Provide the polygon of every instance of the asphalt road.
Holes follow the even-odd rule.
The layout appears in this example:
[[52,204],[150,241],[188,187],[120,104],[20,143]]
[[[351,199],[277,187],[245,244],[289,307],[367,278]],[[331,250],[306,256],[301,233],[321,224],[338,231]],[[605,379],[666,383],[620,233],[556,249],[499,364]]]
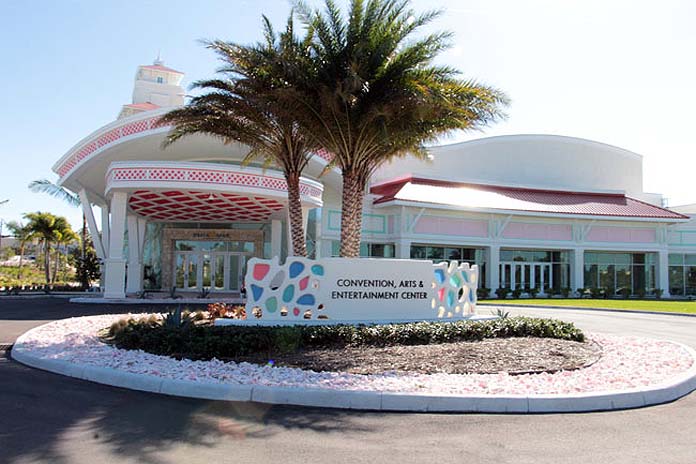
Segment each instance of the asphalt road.
[[[124,390],[59,376],[23,366],[5,357],[0,358],[0,463],[46,462],[61,463],[296,463],[479,463],[696,463],[696,393],[670,404],[636,410],[583,414],[523,415],[438,414],[390,414],[192,400]],[[550,316],[561,315],[586,330],[654,336],[680,341],[696,347],[696,318],[562,310],[529,310],[523,313]],[[14,337],[17,329],[40,324],[44,320],[110,311],[125,311],[122,307],[98,308],[52,300],[17,301],[0,299],[0,343]]]

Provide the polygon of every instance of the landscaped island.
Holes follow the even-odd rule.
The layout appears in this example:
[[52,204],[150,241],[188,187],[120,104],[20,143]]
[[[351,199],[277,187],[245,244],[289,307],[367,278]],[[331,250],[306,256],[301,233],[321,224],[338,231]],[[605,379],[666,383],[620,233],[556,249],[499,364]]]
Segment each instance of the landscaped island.
[[213,326],[203,311],[177,316],[171,314],[165,317],[154,315],[118,320],[103,335],[103,340],[123,349],[139,349],[153,354],[200,360],[218,360],[290,367],[319,371],[336,371],[363,374],[376,374],[384,372],[445,373],[451,374],[507,372],[511,373],[552,372],[586,367],[600,359],[600,349],[595,343],[585,343],[585,335],[571,323],[550,319],[519,317],[479,321],[433,322],[369,325],[224,326]]

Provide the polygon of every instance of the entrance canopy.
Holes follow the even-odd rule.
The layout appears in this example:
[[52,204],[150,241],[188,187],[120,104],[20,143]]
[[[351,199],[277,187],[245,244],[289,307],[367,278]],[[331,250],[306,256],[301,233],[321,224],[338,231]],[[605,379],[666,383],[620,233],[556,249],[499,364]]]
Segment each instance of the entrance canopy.
[[[158,221],[195,222],[232,222],[236,221],[263,222],[275,217],[285,210],[287,203],[287,183],[280,172],[232,165],[228,166],[208,163],[157,162],[113,162],[107,172],[107,195],[116,191],[129,192],[128,205],[130,212],[138,216]],[[300,182],[300,195],[303,207],[311,208],[322,206],[323,185],[303,177]]]

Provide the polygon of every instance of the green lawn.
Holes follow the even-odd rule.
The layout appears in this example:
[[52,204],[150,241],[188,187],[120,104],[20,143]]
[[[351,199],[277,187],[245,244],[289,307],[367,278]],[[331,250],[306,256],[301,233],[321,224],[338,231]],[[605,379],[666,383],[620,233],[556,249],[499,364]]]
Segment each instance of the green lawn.
[[696,301],[643,300],[583,299],[572,298],[566,299],[549,299],[545,298],[541,299],[508,299],[504,300],[494,299],[479,300],[480,304],[503,305],[520,305],[557,306],[580,307],[609,309],[626,310],[653,311],[678,313],[696,314]]

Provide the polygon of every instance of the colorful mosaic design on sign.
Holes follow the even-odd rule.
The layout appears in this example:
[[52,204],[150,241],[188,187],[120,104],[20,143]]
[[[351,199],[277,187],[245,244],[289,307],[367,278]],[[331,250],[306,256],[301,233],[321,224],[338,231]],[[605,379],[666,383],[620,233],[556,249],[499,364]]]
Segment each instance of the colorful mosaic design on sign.
[[253,258],[248,262],[245,282],[247,291],[247,305],[248,315],[255,308],[260,308],[264,318],[274,318],[280,317],[317,319],[324,312],[324,305],[318,301],[317,294],[321,284],[321,280],[324,275],[324,266],[316,261],[299,257],[290,257],[283,266],[279,264],[278,257],[268,260]]
[[457,316],[466,316],[474,314],[477,300],[477,290],[479,270],[477,265],[471,266],[467,263],[459,264],[456,260],[449,263],[445,262],[433,264],[435,277],[433,284],[436,295],[431,302],[432,308],[436,310],[438,318],[449,318]]
[[[329,285],[324,279],[327,267],[319,260],[312,260],[300,257],[289,257],[282,266],[277,256],[270,260],[253,258],[248,262],[245,280],[247,295],[247,314],[257,313],[261,309],[261,317],[265,319],[295,318],[300,319],[329,319],[331,310],[321,299],[323,285]],[[433,264],[433,279],[431,285],[434,291],[430,309],[426,305],[423,309],[422,319],[466,317],[474,313],[477,300],[476,291],[479,274],[478,266],[454,261]]]

